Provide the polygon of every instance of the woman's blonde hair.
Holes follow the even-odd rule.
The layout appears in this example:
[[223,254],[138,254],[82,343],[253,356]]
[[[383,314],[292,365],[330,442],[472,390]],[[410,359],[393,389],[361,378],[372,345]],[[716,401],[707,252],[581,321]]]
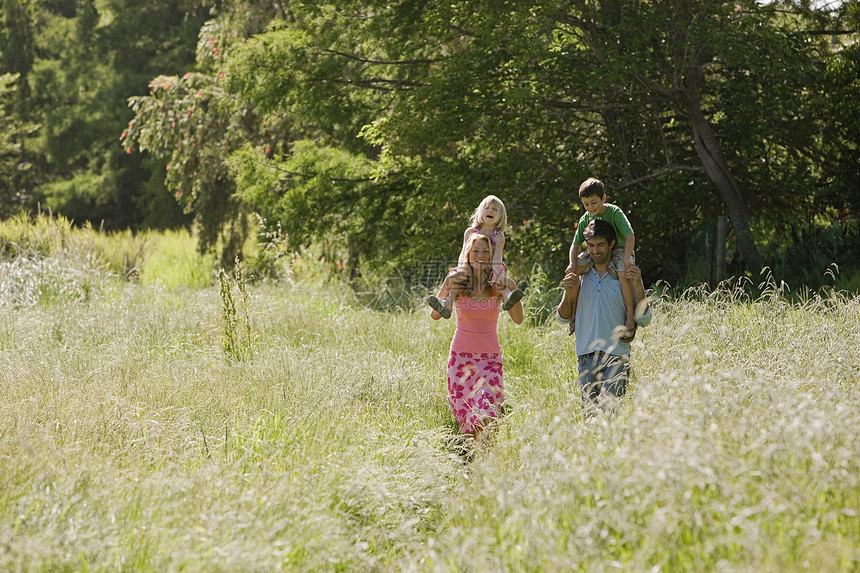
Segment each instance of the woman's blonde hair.
[[507,221],[506,210],[502,201],[496,195],[487,195],[481,202],[471,216],[470,225],[473,227],[480,227],[484,222],[484,213],[487,207],[493,204],[498,208],[499,215],[494,227],[502,231],[506,227]]
[[[486,236],[479,233],[474,233],[468,237],[465,243],[458,262],[458,270],[465,273],[468,277],[467,283],[461,286],[458,290],[464,294],[471,295],[474,291],[476,286],[474,272],[469,262],[469,256],[474,244],[479,241],[486,241],[489,248],[489,259],[492,260],[493,248],[492,241]],[[498,296],[500,294],[494,286],[491,289],[494,296]],[[489,280],[489,272],[484,280]]]

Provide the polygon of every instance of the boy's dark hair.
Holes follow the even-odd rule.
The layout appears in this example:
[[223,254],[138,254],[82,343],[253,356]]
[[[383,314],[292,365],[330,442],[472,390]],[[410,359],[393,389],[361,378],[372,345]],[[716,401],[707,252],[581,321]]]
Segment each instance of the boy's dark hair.
[[589,178],[582,183],[579,188],[579,197],[582,198],[592,196],[604,197],[605,193],[605,188],[603,183],[599,180],[595,178]]
[[611,223],[602,219],[594,219],[588,224],[583,233],[583,236],[586,241],[593,238],[605,238],[610,245],[616,242],[616,233],[614,228]]

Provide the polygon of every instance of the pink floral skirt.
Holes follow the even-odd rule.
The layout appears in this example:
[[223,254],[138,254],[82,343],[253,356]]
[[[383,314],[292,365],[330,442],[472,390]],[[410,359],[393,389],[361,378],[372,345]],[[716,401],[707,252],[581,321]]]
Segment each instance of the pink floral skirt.
[[497,353],[476,353],[451,351],[449,358],[447,372],[447,379],[450,404],[461,433],[470,433],[485,420],[498,417],[503,397],[503,376],[501,355]]

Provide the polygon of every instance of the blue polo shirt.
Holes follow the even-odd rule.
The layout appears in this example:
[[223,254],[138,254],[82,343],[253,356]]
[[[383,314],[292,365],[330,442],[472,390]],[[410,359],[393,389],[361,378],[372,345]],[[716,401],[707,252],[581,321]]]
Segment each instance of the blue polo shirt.
[[[598,350],[612,355],[625,356],[630,355],[630,344],[621,341],[615,331],[617,327],[625,325],[626,310],[619,280],[607,272],[601,277],[593,267],[587,274],[583,276],[576,311],[576,328],[575,339],[577,356],[588,354]],[[651,320],[650,304],[647,311],[636,319],[638,326],[647,326]],[[566,321],[559,316],[559,320]]]

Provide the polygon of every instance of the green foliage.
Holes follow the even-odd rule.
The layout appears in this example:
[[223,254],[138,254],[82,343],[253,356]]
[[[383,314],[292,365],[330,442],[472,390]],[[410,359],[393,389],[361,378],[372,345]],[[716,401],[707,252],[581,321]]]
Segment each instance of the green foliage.
[[832,220],[789,223],[784,223],[776,226],[776,236],[772,243],[775,249],[767,256],[774,266],[772,272],[791,284],[802,284],[814,289],[830,284],[840,275],[845,274],[847,279],[855,269],[860,269],[860,218],[855,217],[837,221]]
[[[522,3],[504,6],[505,18],[480,3],[460,3],[456,6],[402,6],[378,13],[372,3],[357,2],[337,9],[312,9],[239,47],[230,63],[230,88],[265,110],[294,114],[302,126],[313,121],[318,134],[350,149],[353,143],[341,133],[356,121],[367,121],[359,134],[381,152],[367,156],[377,164],[372,192],[389,181],[406,190],[406,196],[426,209],[432,244],[448,244],[461,230],[455,218],[467,214],[487,191],[503,196],[513,215],[511,260],[528,269],[536,259],[551,268],[563,268],[563,256],[573,231],[576,183],[593,174],[608,182],[612,199],[627,210],[639,236],[640,259],[646,268],[677,280],[676,253],[665,247],[680,233],[729,211],[736,226],[737,247],[752,262],[758,258],[754,244],[743,241],[748,224],[745,203],[769,217],[797,212],[794,198],[819,183],[809,159],[821,141],[819,111],[833,107],[794,95],[800,92],[821,93],[821,60],[831,57],[825,46],[810,51],[809,35],[795,31],[810,22],[799,16],[786,24],[771,7],[732,3],[695,4],[686,12],[675,2],[617,4],[610,2],[550,9]],[[714,168],[702,164],[702,154],[725,154],[735,183],[714,181]],[[377,242],[362,241],[365,256],[375,256]],[[709,143],[706,151],[696,148],[704,129]],[[346,109],[353,115],[352,122],[341,117]],[[403,243],[391,228],[393,243]]]
[[[860,105],[857,96],[860,92],[860,43],[854,42],[841,48],[825,63],[826,67],[822,75],[823,88],[814,94],[817,111],[816,118],[818,125],[826,125],[826,136],[818,138],[813,172],[819,175],[807,198],[820,210],[822,206],[830,207],[840,212],[858,214],[856,167],[860,161]],[[855,3],[847,2],[846,7],[853,7],[855,20],[852,24],[856,27],[860,26],[860,10]],[[837,110],[836,117],[828,116],[833,109]]]
[[110,276],[97,266],[97,262],[89,259],[71,258],[63,252],[62,256],[56,255],[32,258],[25,256],[20,256],[10,261],[0,261],[0,307],[17,309],[38,305],[61,304],[73,302],[87,302],[95,295],[100,293]]
[[534,326],[541,326],[555,324],[557,314],[556,310],[562,295],[562,289],[556,281],[552,281],[550,277],[539,264],[535,264],[527,280],[526,295],[523,304],[525,311],[526,324]]
[[375,263],[371,262],[365,262],[360,265],[359,271],[349,283],[359,307],[384,312],[394,312],[409,311],[418,309],[425,310],[423,305],[426,289],[414,284],[410,276],[397,266],[388,262]]
[[[198,0],[155,3],[129,3],[114,0],[100,1],[85,0],[80,2],[25,2],[26,21],[4,21],[4,32],[15,38],[16,51],[30,53],[29,64],[20,64],[23,84],[16,111],[22,119],[39,122],[39,133],[26,141],[26,150],[35,157],[30,178],[21,187],[23,205],[34,210],[37,202],[82,224],[87,221],[113,229],[142,226],[146,217],[145,184],[150,178],[149,167],[117,145],[117,137],[129,120],[126,98],[144,89],[146,82],[158,73],[173,73],[192,62],[196,34],[203,21],[197,14],[203,8]],[[26,41],[18,37],[26,31],[30,34]],[[6,4],[13,5],[19,2],[7,0]]]
[[2,25],[0,32],[0,56],[2,56],[2,66],[0,66],[0,73],[8,73],[25,78],[20,90],[20,98],[16,103],[16,108],[20,108],[22,102],[29,96],[29,86],[26,80],[33,67],[35,56],[35,46],[33,28],[33,3],[19,0],[3,0]]
[[[577,184],[590,175],[606,181],[610,199],[626,210],[637,234],[637,257],[647,276],[677,282],[685,273],[676,242],[685,233],[728,213],[735,227],[732,249],[739,274],[760,251],[769,254],[781,226],[821,221],[835,212],[855,210],[857,149],[855,5],[817,6],[802,2],[575,2],[566,4],[461,2],[444,4],[347,0],[339,3],[211,2],[124,3],[118,0],[26,3],[8,0],[1,38],[18,51],[3,51],[7,70],[23,73],[19,93],[42,128],[16,152],[14,166],[34,165],[6,193],[20,204],[33,205],[36,199],[80,223],[88,221],[110,228],[149,226],[164,228],[194,220],[201,252],[219,248],[223,267],[247,241],[249,215],[257,213],[271,230],[280,227],[290,252],[316,243],[354,279],[367,260],[402,265],[455,255],[469,213],[488,192],[503,197],[510,215],[506,258],[515,276],[528,274],[536,262],[554,279],[560,274],[578,215]],[[16,123],[10,133],[31,134],[22,106],[0,116]],[[747,241],[746,227],[753,228],[755,241]],[[126,124],[120,148],[114,139]]]
[[[121,138],[129,154],[135,145],[143,152],[148,151],[166,163],[165,183],[186,212],[193,213],[200,230],[200,247],[203,252],[214,247],[223,228],[238,218],[241,211],[232,197],[235,188],[223,160],[239,145],[243,145],[255,130],[256,118],[247,108],[236,109],[219,84],[218,79],[204,74],[187,73],[181,77],[162,75],[150,82],[150,96],[131,98],[129,102],[135,116]],[[228,241],[233,244],[244,238],[237,234]]]
[[[73,295],[78,299],[86,298],[117,279],[141,282],[145,284],[158,284],[171,289],[206,286],[213,282],[213,261],[196,253],[194,248],[195,240],[187,231],[147,232],[116,231],[105,233],[89,226],[75,227],[69,219],[41,214],[34,218],[19,214],[0,223],[0,261],[9,268],[15,268],[32,271],[28,276],[38,277],[41,269],[52,274],[52,281],[59,283],[67,280],[69,292],[86,292],[86,296]],[[34,303],[40,298],[29,294],[14,294],[12,298],[19,297]],[[90,285],[85,288],[74,287],[80,280]],[[18,293],[10,281],[5,287]],[[32,294],[35,290],[29,286],[23,290]],[[31,281],[27,285],[38,284]]]
[[19,91],[19,75],[3,74],[0,77],[0,217],[9,216],[28,203],[30,193],[27,186],[32,169],[31,156],[24,147],[23,140],[35,131],[36,126],[21,119],[14,111]]
[[230,161],[235,179],[240,186],[239,197],[256,211],[267,214],[267,218],[279,223],[286,235],[289,245],[295,248],[307,245],[312,238],[346,237],[348,249],[362,233],[363,228],[372,224],[372,208],[378,198],[368,195],[372,165],[367,159],[333,147],[322,147],[311,141],[295,141],[286,155],[268,159],[264,154],[247,147],[235,154]]
[[34,222],[21,214],[0,224],[0,306],[16,308],[45,304],[88,301],[110,281],[109,271],[98,251],[92,248],[84,232],[74,230],[68,220],[40,216]]
[[199,246],[202,253],[220,247],[222,263],[230,260],[246,240],[248,206],[234,200],[235,187],[225,160],[240,148],[250,144],[269,154],[281,137],[286,124],[279,118],[263,119],[249,106],[238,101],[223,90],[225,75],[224,62],[234,43],[255,31],[261,13],[270,14],[262,5],[256,4],[253,10],[243,10],[236,2],[235,11],[226,11],[223,17],[206,22],[200,30],[197,45],[197,71],[174,76],[161,75],[151,81],[149,95],[129,98],[129,104],[135,116],[121,136],[126,152],[131,154],[135,147],[160,159],[165,165],[165,183],[178,202],[193,217],[198,229]]
[[0,255],[5,259],[11,259],[21,254],[27,254],[39,256],[52,255],[65,249],[73,244],[73,237],[80,237],[84,234],[74,230],[70,221],[62,216],[56,218],[40,213],[35,219],[22,214],[18,214],[0,223]]

